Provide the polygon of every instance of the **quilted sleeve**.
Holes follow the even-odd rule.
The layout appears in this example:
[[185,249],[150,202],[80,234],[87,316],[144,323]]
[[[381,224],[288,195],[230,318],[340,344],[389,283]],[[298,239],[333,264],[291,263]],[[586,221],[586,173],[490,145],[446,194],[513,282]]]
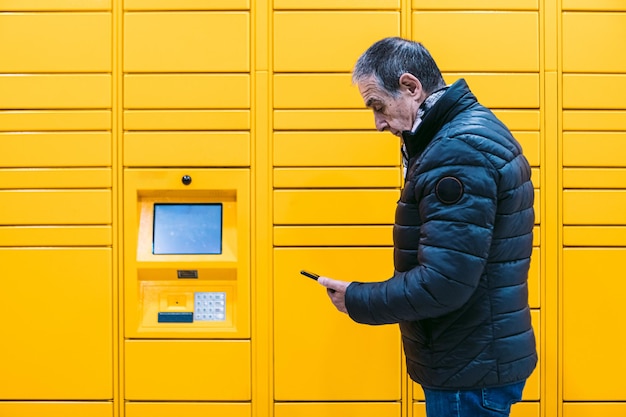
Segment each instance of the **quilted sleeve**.
[[423,156],[413,190],[417,204],[413,210],[407,209],[396,215],[396,223],[403,221],[398,216],[419,216],[421,223],[415,231],[419,236],[416,266],[406,271],[396,271],[395,275],[387,281],[375,283],[351,283],[346,294],[346,304],[350,317],[357,322],[371,324],[383,324],[417,320],[442,316],[459,308],[467,301],[478,286],[488,258],[496,216],[498,192],[498,172],[484,154],[461,140],[441,140],[427,150],[428,154]]

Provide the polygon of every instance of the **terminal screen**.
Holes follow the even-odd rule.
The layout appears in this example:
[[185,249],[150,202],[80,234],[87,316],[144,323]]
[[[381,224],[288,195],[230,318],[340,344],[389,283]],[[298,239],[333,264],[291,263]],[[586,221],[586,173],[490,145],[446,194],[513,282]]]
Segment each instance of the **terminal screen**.
[[184,204],[154,204],[153,249],[153,254],[160,255],[205,254],[222,254],[222,204],[216,203],[206,204],[202,203],[198,204],[194,203]]

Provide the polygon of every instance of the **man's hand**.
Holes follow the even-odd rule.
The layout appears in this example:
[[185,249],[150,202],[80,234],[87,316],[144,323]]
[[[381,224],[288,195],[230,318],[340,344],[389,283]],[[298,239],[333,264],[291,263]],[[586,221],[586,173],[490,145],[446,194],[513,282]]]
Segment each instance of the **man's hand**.
[[317,281],[318,283],[327,288],[327,293],[329,297],[334,305],[339,311],[347,314],[347,310],[345,304],[345,295],[347,288],[352,282],[340,281],[336,280],[326,277],[320,276]]

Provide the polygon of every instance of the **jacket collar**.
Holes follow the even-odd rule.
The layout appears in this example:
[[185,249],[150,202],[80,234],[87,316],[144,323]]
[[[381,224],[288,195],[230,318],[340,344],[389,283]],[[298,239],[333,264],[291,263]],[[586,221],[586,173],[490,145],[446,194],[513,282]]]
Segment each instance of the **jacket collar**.
[[402,132],[402,136],[409,160],[416,156],[421,154],[439,130],[459,113],[477,101],[464,79],[460,79],[453,84],[446,91],[429,110],[425,112],[423,119],[415,132],[407,131]]

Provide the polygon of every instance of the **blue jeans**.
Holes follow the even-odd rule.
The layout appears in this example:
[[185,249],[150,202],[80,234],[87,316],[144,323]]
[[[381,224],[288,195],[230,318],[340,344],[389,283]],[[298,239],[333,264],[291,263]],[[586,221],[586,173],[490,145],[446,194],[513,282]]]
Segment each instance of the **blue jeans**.
[[511,405],[521,400],[523,390],[525,381],[514,384],[492,388],[487,388],[471,390],[432,390],[424,388],[427,417],[504,417],[509,416]]

